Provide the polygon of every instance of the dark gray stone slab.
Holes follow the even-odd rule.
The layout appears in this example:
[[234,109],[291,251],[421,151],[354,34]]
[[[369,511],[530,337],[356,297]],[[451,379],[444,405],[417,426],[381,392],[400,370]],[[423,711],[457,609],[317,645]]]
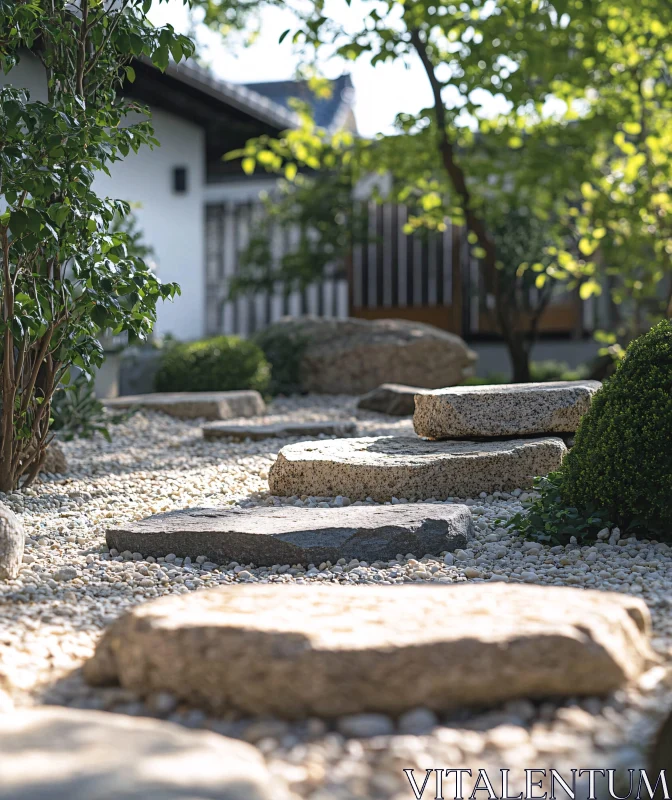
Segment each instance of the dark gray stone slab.
[[123,527],[108,529],[106,536],[108,546],[122,552],[126,550],[156,557],[173,553],[180,557],[203,555],[217,564],[235,561],[263,566],[282,564],[334,562],[341,558],[371,561],[394,559],[398,553],[412,553],[419,557],[464,547],[472,534],[472,516],[465,505],[428,505],[402,504],[393,506],[356,506],[326,509],[293,507],[238,509],[201,508],[162,513]]
[[413,416],[415,409],[415,395],[429,391],[418,387],[407,386],[399,384],[386,383],[372,390],[360,398],[357,408],[365,410],[369,410],[394,416]]
[[269,424],[233,424],[225,422],[211,422],[203,426],[203,435],[206,440],[213,440],[223,438],[239,440],[249,439],[254,440],[261,440],[269,438],[281,438],[300,437],[309,438],[321,435],[344,437],[356,434],[357,429],[355,422],[324,420],[326,421],[292,422]]

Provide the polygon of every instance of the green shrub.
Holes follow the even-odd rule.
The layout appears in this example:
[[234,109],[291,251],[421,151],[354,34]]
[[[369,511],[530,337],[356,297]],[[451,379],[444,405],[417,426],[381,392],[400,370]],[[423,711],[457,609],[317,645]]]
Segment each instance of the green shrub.
[[533,382],[568,381],[580,380],[587,377],[589,371],[587,367],[582,365],[574,369],[569,366],[566,362],[561,362],[553,360],[546,360],[542,361],[533,361],[530,365],[530,377]]
[[[538,486],[542,496],[532,506],[524,521],[520,515],[510,522],[528,536],[562,542],[571,534],[586,541],[609,523],[617,524],[624,533],[654,535],[660,539],[672,540],[672,323],[664,320],[646,334],[632,342],[614,375],[595,396],[590,409],[581,422],[572,448],[559,470]],[[560,525],[568,511],[572,516],[569,527],[563,532]],[[572,526],[580,532],[568,533]]]
[[[587,377],[589,372],[587,367],[582,365],[573,370],[567,363],[551,360],[532,362],[530,366],[530,381],[535,382],[566,381],[579,380]],[[503,384],[511,381],[510,375],[502,372],[493,372],[484,377],[476,376],[469,377],[463,381],[463,385],[473,386]]]
[[121,423],[129,418],[133,412],[112,413],[106,410],[103,405],[95,396],[93,384],[85,374],[80,374],[71,384],[59,388],[53,396],[51,407],[52,423],[50,429],[58,434],[58,438],[68,441],[77,438],[89,439],[99,432],[108,441],[112,441],[108,425]]
[[196,342],[171,344],[163,354],[155,377],[155,389],[162,392],[197,391],[219,391],[253,389],[265,393],[269,387],[270,367],[261,349],[251,341],[232,336],[219,336]]
[[277,325],[257,333],[254,339],[255,343],[260,347],[269,363],[271,368],[271,377],[269,389],[272,395],[283,394],[288,395],[302,392],[300,369],[301,371],[301,361],[307,345],[306,337],[292,331],[280,332]]

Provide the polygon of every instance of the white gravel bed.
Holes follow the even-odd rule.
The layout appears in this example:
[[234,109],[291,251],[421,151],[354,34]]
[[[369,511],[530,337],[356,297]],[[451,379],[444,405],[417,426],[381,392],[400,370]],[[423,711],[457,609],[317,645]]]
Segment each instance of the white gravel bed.
[[[523,508],[531,493],[518,491],[447,501],[468,503],[476,521],[476,538],[467,549],[439,558],[403,553],[391,562],[344,562],[259,568],[246,564],[212,564],[197,552],[190,558],[144,559],[142,554],[108,552],[103,535],[106,527],[163,511],[204,505],[295,505],[324,507],[350,505],[348,498],[269,497],[266,476],[278,450],[293,439],[253,442],[203,441],[198,421],[182,421],[157,413],[140,413],[113,429],[112,444],[100,437],[63,444],[72,471],[66,476],[52,476],[28,490],[0,496],[22,519],[27,533],[25,564],[18,579],[0,585],[0,681],[19,704],[44,701],[164,717],[194,727],[204,726],[257,743],[274,771],[287,778],[301,797],[319,800],[330,798],[407,798],[412,796],[403,768],[478,767],[644,766],[641,755],[662,713],[672,704],[672,549],[652,541],[622,540],[616,530],[594,547],[547,547],[518,540],[502,523]],[[645,675],[638,686],[602,701],[595,698],[533,704],[527,701],[439,718],[422,708],[396,721],[375,715],[326,723],[318,719],[292,725],[278,720],[210,719],[198,711],[178,707],[173,697],[161,694],[144,701],[120,689],[89,689],[76,670],[90,654],[103,628],[128,606],[162,595],[239,582],[393,584],[423,581],[446,583],[489,580],[513,581],[620,591],[640,595],[651,608],[661,665]],[[328,418],[356,420],[360,435],[411,434],[412,421],[355,410],[356,397],[308,397],[276,400],[262,423]]]

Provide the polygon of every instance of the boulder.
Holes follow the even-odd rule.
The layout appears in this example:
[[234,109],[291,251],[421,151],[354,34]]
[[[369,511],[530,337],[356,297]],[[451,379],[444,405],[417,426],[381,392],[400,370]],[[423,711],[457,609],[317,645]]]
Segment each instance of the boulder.
[[533,478],[557,470],[567,449],[561,438],[519,439],[489,442],[428,442],[410,437],[366,437],[346,439],[304,442],[287,445],[281,449],[269,472],[269,485],[272,494],[282,496],[303,495],[348,497],[352,500],[363,500],[369,497],[380,503],[395,498],[412,501],[435,498],[441,500],[451,497],[477,497],[480,492],[506,491],[533,486]]
[[235,561],[263,566],[279,564],[317,564],[328,560],[335,564],[341,558],[371,561],[395,559],[398,553],[435,554],[464,547],[472,534],[472,520],[470,510],[464,505],[437,506],[403,504],[392,506],[359,506],[339,508],[263,507],[248,509],[196,509],[163,513],[107,531],[106,540],[109,547],[121,552],[127,550],[157,557],[173,553],[180,557],[204,555],[212,562],[223,565]]
[[429,391],[422,388],[386,383],[372,390],[361,397],[357,406],[360,409],[396,416],[413,416],[415,409],[415,395]]
[[492,705],[516,698],[606,695],[638,677],[652,662],[649,613],[644,601],[622,594],[565,588],[481,583],[456,585],[412,586],[273,585],[255,584],[219,588],[163,598],[138,605],[114,622],[105,632],[92,659],[83,666],[86,680],[97,685],[117,683],[141,695],[167,690],[190,704],[218,714],[233,709],[246,714],[268,714],[292,718],[377,712],[396,715],[420,707],[442,712],[463,705]]
[[23,559],[25,539],[24,529],[21,520],[4,504],[0,503],[0,580],[10,580],[17,577]]
[[343,437],[355,434],[357,429],[355,422],[341,421],[326,421],[292,422],[268,424],[233,424],[219,421],[208,423],[202,427],[203,435],[206,440],[226,439],[243,440],[247,439],[256,440],[262,440],[270,438],[289,438],[293,437],[306,438],[322,435],[328,436]]
[[0,714],[0,800],[101,800],[111,798],[118,800],[288,800],[294,796],[277,776],[271,777],[258,750],[246,743],[209,732],[190,730],[168,722],[116,714],[56,707],[39,707]]
[[390,382],[429,388],[436,388],[458,384],[469,374],[477,358],[460,337],[430,325],[397,319],[371,321],[352,318],[338,319],[307,316],[298,318],[283,318],[266,330],[264,336],[270,340],[289,340],[295,342],[300,352],[299,381],[303,391],[320,393],[360,395],[384,383]]
[[538,383],[451,387],[418,395],[415,406],[414,427],[419,436],[430,439],[509,437],[546,434],[565,434],[575,432],[582,417],[590,406],[592,398],[602,384],[596,381],[585,380]]
[[204,418],[210,420],[225,420],[237,417],[250,417],[265,413],[265,404],[259,392],[252,390],[243,390],[239,391],[213,392],[191,392],[157,393],[123,396],[103,401],[105,406],[114,410],[138,408],[144,410],[163,412],[172,416],[184,419]]

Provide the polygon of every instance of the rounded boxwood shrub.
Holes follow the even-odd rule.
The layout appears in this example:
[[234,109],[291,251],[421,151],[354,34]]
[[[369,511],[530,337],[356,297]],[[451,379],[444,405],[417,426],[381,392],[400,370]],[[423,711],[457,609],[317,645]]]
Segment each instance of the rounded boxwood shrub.
[[270,376],[270,367],[261,349],[253,342],[234,336],[219,336],[205,340],[171,345],[163,354],[155,378],[155,390],[162,392],[195,391],[220,391],[253,389],[264,393],[268,388]]
[[646,334],[632,342],[616,372],[594,397],[591,407],[581,421],[573,447],[564,460],[560,470],[539,483],[540,499],[534,502],[527,515],[518,515],[514,524],[526,535],[565,544],[571,534],[584,541],[593,538],[599,529],[610,524],[618,525],[622,531],[672,540],[672,323],[664,320]]
[[615,374],[596,395],[590,409],[579,426],[574,446],[566,458],[561,469],[562,496],[572,505],[579,507],[591,504],[606,508],[620,527],[639,524],[654,529],[666,528],[672,537],[672,322],[663,321],[646,334],[633,341]]

